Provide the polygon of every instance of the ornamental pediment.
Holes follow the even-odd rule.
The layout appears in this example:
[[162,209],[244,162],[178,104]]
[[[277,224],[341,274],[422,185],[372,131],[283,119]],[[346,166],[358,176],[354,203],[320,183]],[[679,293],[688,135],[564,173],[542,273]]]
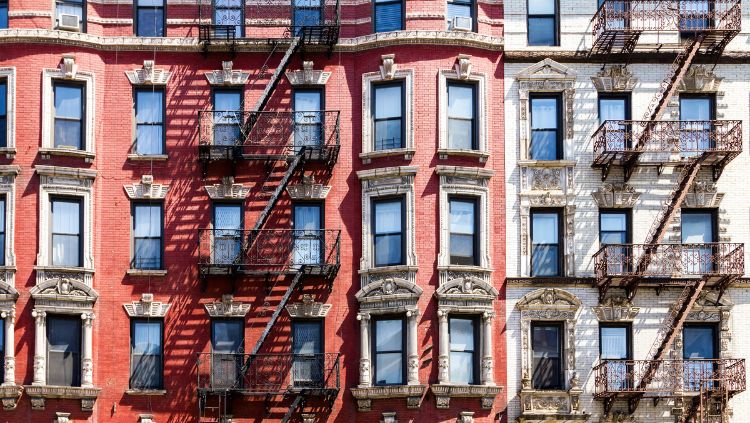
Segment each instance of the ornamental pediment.
[[204,305],[210,317],[244,317],[249,311],[251,305],[240,302],[234,300],[232,294],[224,294],[220,302],[208,303]]
[[291,303],[285,307],[291,318],[319,318],[326,317],[333,305],[315,302],[311,294],[304,294],[301,303]]
[[210,85],[243,85],[247,83],[250,73],[246,71],[234,70],[232,61],[222,61],[222,70],[214,70],[205,74],[205,75]]
[[33,287],[30,292],[32,298],[37,299],[45,298],[48,299],[57,299],[75,301],[89,301],[94,302],[98,297],[98,293],[91,287],[85,284],[79,274],[74,273],[56,272],[45,272],[45,281]]
[[516,75],[516,79],[521,80],[537,80],[556,79],[575,80],[577,73],[575,70],[567,66],[561,64],[551,59],[547,58],[521,71]]
[[325,71],[313,69],[314,63],[311,61],[303,61],[303,70],[287,71],[286,75],[291,85],[325,85],[329,79],[332,73]]
[[437,288],[435,295],[440,298],[462,297],[468,299],[484,300],[496,298],[499,293],[494,287],[485,281],[475,276],[465,276],[451,280]]
[[368,284],[355,294],[355,297],[361,302],[384,297],[393,297],[418,298],[423,292],[422,288],[413,283],[405,279],[394,277],[387,277],[385,278]]
[[581,304],[580,300],[572,294],[566,291],[552,288],[546,289],[539,289],[531,292],[523,296],[516,306],[520,309],[531,308],[549,307],[552,308],[569,308],[578,309]]
[[159,69],[155,68],[155,62],[152,60],[145,60],[141,69],[136,69],[125,72],[127,77],[131,84],[136,85],[166,85],[172,73],[163,69]]

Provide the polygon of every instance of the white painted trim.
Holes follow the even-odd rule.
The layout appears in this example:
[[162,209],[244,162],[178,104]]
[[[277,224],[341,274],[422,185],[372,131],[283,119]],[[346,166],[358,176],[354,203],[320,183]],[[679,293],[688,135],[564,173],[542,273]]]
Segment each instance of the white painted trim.
[[[415,151],[413,131],[413,109],[414,69],[395,70],[390,78],[381,67],[381,71],[362,74],[362,150],[360,157],[364,163],[369,163],[373,158],[388,155],[399,155],[403,154],[405,159],[411,159]],[[404,148],[374,151],[374,141],[372,130],[373,111],[371,110],[373,91],[373,84],[381,82],[390,82],[404,81],[404,97],[405,108],[402,112],[404,116],[404,139]]]
[[15,153],[16,146],[15,135],[16,109],[16,67],[0,67],[0,80],[5,80],[7,92],[6,101],[6,121],[7,125],[6,146],[3,150],[6,150],[8,155],[12,157]]

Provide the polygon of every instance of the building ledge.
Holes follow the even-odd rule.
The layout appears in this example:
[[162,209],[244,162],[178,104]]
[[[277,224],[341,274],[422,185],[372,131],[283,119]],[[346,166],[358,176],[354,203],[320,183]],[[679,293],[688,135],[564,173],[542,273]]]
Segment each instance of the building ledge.
[[167,394],[167,391],[163,389],[126,389],[125,394],[133,396],[163,396]]
[[577,164],[575,160],[518,160],[516,164],[520,167],[573,167]]
[[132,154],[128,154],[127,159],[131,161],[167,161],[168,155],[164,154],[156,155],[146,155]]
[[492,409],[495,397],[503,390],[503,386],[479,385],[465,385],[437,384],[430,387],[436,399],[436,408],[441,409],[446,409],[450,407],[450,398],[480,398],[482,410]]
[[95,402],[102,388],[89,387],[53,386],[51,385],[25,385],[25,393],[30,397],[32,405],[32,410],[45,410],[45,399],[81,399],[81,411],[93,411]]
[[145,269],[128,269],[126,274],[130,276],[145,276],[162,277],[167,275],[168,271],[165,269],[153,269],[149,270]]
[[359,274],[380,274],[384,273],[405,272],[417,272],[419,266],[399,265],[389,266],[373,267],[366,269],[358,270]]
[[16,148],[8,147],[2,147],[4,148],[0,148],[0,155],[4,154],[5,155],[7,159],[14,159],[16,152]]
[[3,384],[0,388],[0,399],[2,402],[3,410],[8,411],[15,409],[24,389],[22,385],[10,384],[9,385]]
[[490,153],[486,151],[476,150],[460,149],[456,149],[442,148],[438,150],[438,154],[440,159],[447,159],[451,156],[473,157],[477,158],[480,163],[485,163],[489,157]]
[[63,148],[51,148],[46,147],[38,149],[40,153],[43,159],[49,159],[53,156],[64,156],[84,158],[87,163],[92,163],[95,158],[95,153],[83,150]]
[[396,148],[398,149],[393,149],[372,151],[364,153],[360,153],[359,156],[363,163],[363,164],[367,164],[371,163],[372,159],[384,157],[387,157],[403,155],[404,160],[411,160],[413,157],[416,151],[414,148]]
[[408,409],[417,409],[421,406],[421,401],[427,389],[427,385],[394,385],[392,386],[375,386],[351,388],[352,394],[357,401],[358,411],[371,411],[372,401],[374,399],[406,398],[407,406]]

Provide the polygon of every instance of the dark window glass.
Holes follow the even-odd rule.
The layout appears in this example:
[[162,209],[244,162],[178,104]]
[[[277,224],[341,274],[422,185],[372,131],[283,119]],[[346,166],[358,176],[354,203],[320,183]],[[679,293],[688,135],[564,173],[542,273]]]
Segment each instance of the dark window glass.
[[[629,244],[631,241],[630,218],[630,214],[629,210],[602,210],[600,213],[600,219],[599,223],[600,231],[600,245],[611,244]],[[627,272],[630,268],[629,264],[632,259],[627,248],[618,246],[611,246],[607,248],[608,270],[609,274],[615,274]]]
[[560,113],[560,99],[559,95],[535,96],[531,96],[531,133],[530,158],[534,160],[558,160],[562,159],[562,137]]
[[133,207],[133,231],[134,243],[132,267],[136,269],[162,269],[162,234],[163,212],[161,204],[135,203]]
[[321,354],[323,352],[322,343],[322,322],[314,320],[312,321],[293,321],[292,326],[293,384],[298,387],[311,386],[319,386],[322,380],[325,363]]
[[718,252],[714,253],[714,247],[711,243],[716,242],[717,238],[715,232],[716,222],[715,218],[716,214],[713,210],[702,210],[681,210],[681,240],[682,244],[686,244],[683,248],[683,272],[687,274],[701,274],[711,272],[714,268]]
[[232,38],[230,37],[240,38],[244,36],[244,0],[214,0],[214,14],[213,18],[217,33],[217,36]]
[[212,363],[212,383],[215,388],[222,388],[241,387],[241,368],[244,363],[243,359],[242,348],[244,344],[244,321],[239,319],[215,319],[211,321],[212,326],[211,335]]
[[322,204],[318,203],[300,203],[293,205],[293,230],[294,246],[293,263],[297,265],[308,264],[319,264],[323,262],[323,244],[324,240],[322,231]]
[[557,211],[534,211],[531,216],[532,224],[532,248],[531,271],[532,276],[560,276],[562,273],[561,258],[560,225],[560,213]]
[[562,325],[556,323],[532,324],[532,344],[533,374],[532,379],[533,389],[554,390],[563,389],[563,378],[562,347],[563,343],[562,338]]
[[213,106],[214,110],[213,117],[213,128],[214,144],[227,146],[236,145],[241,142],[240,138],[242,121],[242,92],[238,90],[218,90],[213,92]]
[[163,148],[165,136],[164,119],[164,90],[156,90],[150,89],[136,89],[135,96],[136,136],[135,145],[135,150],[138,155],[158,155],[163,154]]
[[679,3],[679,27],[682,36],[688,36],[705,31],[709,29],[713,28],[713,19],[711,18],[714,13],[715,3],[708,0],[681,0]]
[[478,265],[479,252],[478,243],[478,236],[477,201],[474,199],[451,198],[449,201],[450,263],[458,265]]
[[403,0],[374,0],[374,32],[382,32],[395,31],[404,29],[403,24]]
[[715,100],[714,96],[708,95],[697,95],[681,94],[679,99],[680,113],[680,149],[683,157],[693,157],[698,155],[705,151],[716,147],[714,139],[711,135],[712,131],[712,120],[715,119]]
[[63,22],[62,15],[75,15],[78,19],[79,27],[82,32],[86,32],[86,22],[85,18],[86,14],[86,4],[85,0],[56,0],[56,13],[57,25],[60,26]]
[[75,267],[82,267],[82,204],[80,199],[62,198],[52,198],[51,203],[52,231],[51,235],[52,241],[52,266]]
[[243,225],[242,210],[242,205],[238,203],[216,203],[214,206],[214,222],[213,255],[212,263],[217,264],[229,264],[238,263],[240,258]]
[[373,87],[374,92],[373,101],[373,114],[374,150],[385,150],[404,147],[404,131],[403,108],[404,101],[403,85],[402,81],[390,84],[378,84]]
[[[7,88],[7,80],[0,80],[0,147],[7,147],[7,101],[8,97]],[[2,7],[0,4],[0,13]]]
[[54,88],[54,147],[70,148],[80,150],[84,150],[83,136],[85,132],[84,127],[84,86],[79,84],[66,84],[55,82],[53,86]]
[[555,46],[559,44],[557,27],[558,13],[556,0],[528,0],[528,44],[531,46]]
[[165,36],[165,29],[164,25],[165,19],[165,10],[164,6],[165,0],[136,0],[136,35],[144,37],[161,37]]
[[[599,329],[600,335],[600,356],[601,360],[629,360],[631,357],[631,338],[629,325],[615,324],[601,324]],[[624,390],[632,385],[632,372],[627,371],[632,365],[624,361],[610,361],[606,363],[606,383],[610,391]]]
[[404,241],[403,220],[404,204],[403,199],[393,199],[391,200],[381,200],[373,203],[374,262],[375,266],[384,266],[404,264],[404,257],[403,253]]
[[47,384],[57,386],[80,386],[81,380],[81,320],[79,316],[70,317],[64,316],[52,316],[48,315],[46,320],[48,348],[47,355]]
[[[475,30],[474,13],[474,5],[472,0],[448,0],[447,5],[447,29],[452,30],[456,29],[456,23],[458,23],[459,27],[463,28],[462,22],[469,22],[467,26],[471,31]],[[455,19],[458,18],[459,22]]]
[[9,27],[8,18],[8,0],[0,0],[0,29],[4,29]]
[[296,34],[303,30],[304,27],[316,27],[322,25],[323,21],[322,16],[322,9],[321,0],[292,0],[293,6],[293,27]]
[[5,266],[6,232],[6,196],[2,195],[0,198],[0,266]]
[[295,151],[299,152],[303,146],[320,146],[323,140],[324,116],[323,111],[323,91],[319,89],[298,89],[294,91],[293,100],[293,104],[295,117],[294,122],[294,139]]
[[711,388],[715,386],[715,363],[708,361],[700,361],[718,358],[717,353],[717,347],[716,326],[711,324],[685,324],[683,328],[683,358],[686,360],[694,360],[684,364],[683,376],[684,380],[685,390],[692,391],[699,391],[703,388]]
[[606,140],[608,150],[623,150],[631,146],[632,136],[629,124],[616,121],[625,121],[631,119],[630,112],[630,100],[628,95],[614,94],[604,94],[600,93],[598,98],[599,104],[599,123],[603,124],[608,121],[607,125]]
[[451,317],[449,321],[450,351],[450,382],[457,384],[473,384],[478,383],[477,377],[478,371],[478,356],[477,329],[475,319],[469,318],[455,318]]
[[476,110],[476,88],[475,84],[455,83],[452,82],[448,84],[448,146],[452,149],[464,149],[468,150],[477,148],[477,133],[476,129],[477,125]]
[[375,385],[400,385],[404,384],[405,351],[404,344],[404,340],[405,328],[403,319],[378,319],[374,321],[374,332],[375,338],[373,343],[375,372],[374,370],[374,381]]
[[[5,330],[4,319],[0,319],[0,354],[2,354],[2,357],[5,357],[5,347],[6,349],[5,340]],[[0,376],[4,381],[4,367],[6,366],[0,366]],[[10,346],[11,348],[14,346]]]
[[162,376],[163,375],[162,366],[163,344],[162,321],[133,320],[131,326],[131,362],[130,387],[134,389],[159,389],[163,387]]

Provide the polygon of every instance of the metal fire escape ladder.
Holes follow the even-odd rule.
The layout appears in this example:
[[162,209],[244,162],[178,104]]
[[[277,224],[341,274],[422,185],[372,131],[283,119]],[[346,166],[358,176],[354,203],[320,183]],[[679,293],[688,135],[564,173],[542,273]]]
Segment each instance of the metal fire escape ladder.
[[304,405],[305,395],[301,392],[296,395],[294,400],[283,417],[282,418],[281,423],[285,423],[289,422],[298,408],[302,408]]
[[301,153],[294,156],[291,160],[287,162],[288,167],[285,173],[260,215],[253,228],[254,231],[262,229],[271,211],[278,201],[281,194],[288,184],[297,167],[303,162],[302,154]]
[[301,45],[302,43],[301,38],[297,36],[292,38],[289,46],[279,64],[272,75],[264,90],[253,109],[254,112],[259,112],[263,111],[272,93],[275,89],[279,82],[283,73],[288,67],[291,61],[291,58]]

